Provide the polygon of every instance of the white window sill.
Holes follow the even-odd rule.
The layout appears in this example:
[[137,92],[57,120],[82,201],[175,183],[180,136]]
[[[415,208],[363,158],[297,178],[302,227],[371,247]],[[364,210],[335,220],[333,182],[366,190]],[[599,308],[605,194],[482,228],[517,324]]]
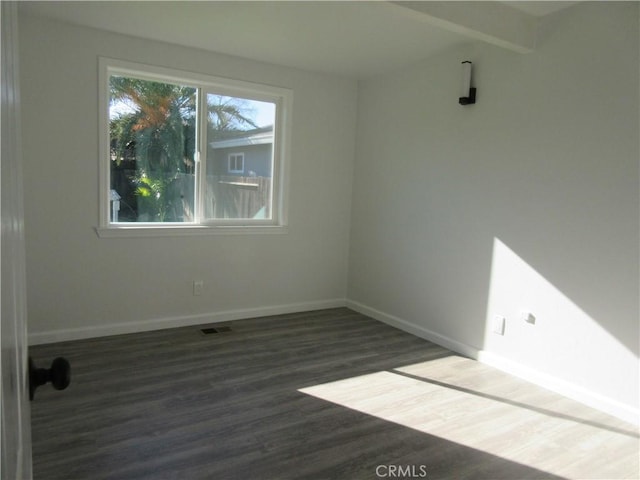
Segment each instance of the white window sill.
[[107,227],[96,227],[95,230],[99,238],[115,238],[156,237],[190,236],[209,235],[242,235],[265,234],[286,234],[288,230],[286,226],[274,225],[257,225],[245,226],[229,225],[219,226],[197,225],[144,226],[138,225],[114,225]]

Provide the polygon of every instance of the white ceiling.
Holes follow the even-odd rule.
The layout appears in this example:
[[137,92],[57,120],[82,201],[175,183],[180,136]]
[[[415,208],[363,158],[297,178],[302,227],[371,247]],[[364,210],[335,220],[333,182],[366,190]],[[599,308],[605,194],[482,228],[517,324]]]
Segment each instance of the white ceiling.
[[[421,60],[447,47],[469,41],[469,36],[437,23],[425,21],[427,16],[394,3],[383,1],[290,1],[284,2],[266,1],[76,1],[20,2],[20,12],[50,17],[64,21],[119,33],[184,45],[275,64],[354,77],[364,77],[380,73]],[[575,2],[503,2],[502,6],[525,17],[544,14]]]

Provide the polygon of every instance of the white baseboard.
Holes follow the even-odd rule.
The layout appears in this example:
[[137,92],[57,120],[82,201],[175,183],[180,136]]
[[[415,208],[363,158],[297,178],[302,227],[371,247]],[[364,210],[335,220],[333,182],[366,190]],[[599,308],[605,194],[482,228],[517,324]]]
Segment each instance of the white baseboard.
[[539,371],[483,349],[476,360],[493,367],[574,400],[630,423],[637,427],[640,426],[640,410],[594,392],[585,388]]
[[566,381],[541,372],[485,350],[478,349],[432,331],[408,321],[373,308],[352,300],[347,299],[346,306],[365,315],[442,346],[462,355],[466,356],[537,385],[623,420],[637,427],[640,426],[640,409],[633,407]]
[[452,339],[400,318],[370,307],[359,302],[347,299],[346,306],[358,312],[414,335],[471,358],[477,359],[478,354],[478,350],[472,347]]
[[35,345],[90,338],[133,333],[179,327],[215,323],[251,318],[334,308],[347,306],[344,299],[331,299],[319,301],[241,309],[192,315],[181,316],[122,323],[113,323],[97,326],[84,327],[29,333],[28,338],[29,345]]

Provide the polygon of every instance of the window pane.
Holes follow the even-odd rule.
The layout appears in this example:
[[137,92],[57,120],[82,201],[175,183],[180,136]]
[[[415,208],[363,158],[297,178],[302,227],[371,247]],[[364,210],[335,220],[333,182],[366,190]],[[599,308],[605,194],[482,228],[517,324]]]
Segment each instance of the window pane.
[[204,216],[209,219],[272,219],[272,190],[274,130],[276,107],[275,103],[211,94],[207,94],[207,145],[206,178],[204,196]]
[[244,154],[229,154],[229,173],[244,173]]
[[196,88],[113,75],[109,77],[110,99],[109,104],[110,156],[111,222],[192,222],[194,213],[196,130]]

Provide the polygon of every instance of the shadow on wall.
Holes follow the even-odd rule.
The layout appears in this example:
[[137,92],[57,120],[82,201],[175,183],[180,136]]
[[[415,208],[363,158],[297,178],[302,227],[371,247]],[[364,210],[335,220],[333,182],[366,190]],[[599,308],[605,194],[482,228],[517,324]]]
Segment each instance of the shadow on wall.
[[[616,322],[609,318],[594,318],[498,238],[494,238],[490,280],[483,347],[487,351],[500,355],[525,365],[533,366],[541,372],[561,378],[576,384],[593,388],[608,383],[610,392],[628,385],[630,399],[634,394],[634,383],[627,380],[633,373],[622,367],[637,365],[638,352],[637,335],[621,330],[615,331]],[[625,325],[630,331],[635,324],[631,320]],[[611,365],[617,365],[613,372]]]
[[[600,255],[589,249],[589,239],[574,246],[577,253],[558,254],[549,258],[544,257],[544,264],[532,254],[528,255],[529,249],[525,246],[516,248],[516,244],[505,239],[505,244],[511,245],[521,259],[543,275],[546,280],[554,285],[581,309],[583,313],[606,328],[607,332],[618,340],[623,346],[637,357],[640,355],[640,341],[638,329],[638,291],[640,284],[638,258],[628,257],[625,252],[631,251],[612,241],[608,250],[594,250],[605,253]],[[581,264],[579,259],[587,260],[590,264],[586,266]],[[629,245],[638,244],[636,240]],[[611,262],[617,262],[614,267]],[[535,248],[539,255],[540,250]]]
[[[565,340],[572,339],[583,347],[587,346],[589,334],[596,335],[599,342],[605,336],[637,358],[638,354],[638,337],[631,332],[624,331],[622,327],[634,325],[631,318],[628,322],[616,322],[614,318],[597,318],[587,313],[582,305],[575,302],[498,238],[494,238],[487,312],[487,329],[485,333],[485,346],[494,336],[492,332],[496,315],[506,317],[508,327],[513,335],[521,335],[520,339],[530,342],[540,338],[549,339],[548,334]],[[618,285],[604,283],[601,288],[616,289]],[[581,332],[578,339],[575,332]],[[608,327],[603,329],[602,322]],[[603,348],[600,342],[598,348]],[[594,282],[601,281],[594,278]]]

